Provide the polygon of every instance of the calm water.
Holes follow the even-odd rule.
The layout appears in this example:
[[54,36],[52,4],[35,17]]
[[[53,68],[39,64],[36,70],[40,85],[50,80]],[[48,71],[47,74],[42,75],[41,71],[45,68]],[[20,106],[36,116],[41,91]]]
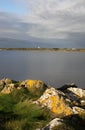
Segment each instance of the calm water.
[[72,83],[72,82],[76,83],[79,87],[83,87],[84,89],[85,83],[85,53],[75,52],[59,52],[39,51],[0,51],[0,79],[2,79],[4,77],[8,77],[12,79],[18,80],[33,79],[38,79],[42,80],[47,84],[49,84],[55,87],[59,87],[66,83]]

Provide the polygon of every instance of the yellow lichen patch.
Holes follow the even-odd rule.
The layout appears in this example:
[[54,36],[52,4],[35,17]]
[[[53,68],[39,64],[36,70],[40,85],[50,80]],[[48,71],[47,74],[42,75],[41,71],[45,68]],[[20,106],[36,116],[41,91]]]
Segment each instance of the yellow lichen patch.
[[26,86],[29,91],[34,95],[39,95],[43,92],[45,88],[44,87],[44,83],[42,81],[38,80],[26,80]]
[[43,84],[43,82],[39,80],[27,80],[27,84],[29,88],[30,86],[30,88],[35,86],[35,87],[39,88],[41,84],[42,86]]
[[32,86],[37,83],[36,82],[35,80],[28,80],[27,83],[28,87],[34,87]]
[[72,109],[67,105],[65,100],[63,96],[62,97],[62,93],[60,96],[60,92],[59,92],[54,89],[50,89],[46,90],[46,92],[42,95],[44,96],[40,96],[42,97],[38,100],[41,105],[42,103],[42,105],[47,107],[53,112],[59,115],[62,115],[65,116],[63,115],[67,116],[73,114]]
[[63,98],[60,99],[59,97],[55,96],[51,96],[50,99],[51,100],[51,104],[49,105],[51,105],[51,109],[54,113],[58,114],[62,114],[62,113],[66,115],[68,115],[72,114],[72,112],[70,108],[65,104],[67,103],[65,103]]

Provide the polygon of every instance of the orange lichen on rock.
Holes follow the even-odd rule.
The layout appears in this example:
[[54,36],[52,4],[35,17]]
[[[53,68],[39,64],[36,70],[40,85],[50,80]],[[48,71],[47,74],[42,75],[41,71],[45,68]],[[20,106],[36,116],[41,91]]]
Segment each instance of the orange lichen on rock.
[[36,83],[36,80],[29,80],[28,79],[27,84],[29,88],[33,87]]
[[41,99],[38,99],[38,104],[39,102],[42,106],[46,106],[47,107],[53,112],[60,115],[62,114],[66,116],[71,115],[73,113],[71,108],[67,105],[65,100],[64,97],[63,93],[61,93],[53,88],[49,89],[47,89],[44,94],[39,98]]
[[38,80],[26,80],[20,84],[23,85],[34,95],[39,95],[46,89],[46,85],[42,82],[44,81]]

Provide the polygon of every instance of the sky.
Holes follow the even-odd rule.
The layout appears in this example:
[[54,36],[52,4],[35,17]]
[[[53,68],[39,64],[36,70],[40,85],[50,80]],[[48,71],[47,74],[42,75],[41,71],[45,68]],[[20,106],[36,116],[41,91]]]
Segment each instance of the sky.
[[32,40],[42,42],[42,41],[47,44],[49,48],[49,44],[52,44],[57,46],[57,44],[61,46],[62,47],[74,47],[78,48],[79,47],[84,48],[85,46],[85,0],[0,0],[0,38],[10,38],[24,40]]

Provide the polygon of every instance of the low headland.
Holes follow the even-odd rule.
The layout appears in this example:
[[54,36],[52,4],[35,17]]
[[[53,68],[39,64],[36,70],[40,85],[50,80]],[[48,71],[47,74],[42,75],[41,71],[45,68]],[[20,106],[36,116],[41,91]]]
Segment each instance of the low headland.
[[67,52],[85,52],[85,49],[83,48],[78,49],[80,48],[0,48],[0,50],[6,50],[13,51],[11,50],[24,51],[61,51],[64,52],[62,51]]
[[75,85],[74,83],[70,84],[66,84],[59,88],[55,88],[51,86],[45,84],[43,81],[39,80],[33,80],[29,79],[22,81],[17,81],[6,78],[0,80],[0,130],[84,130],[85,128],[85,89],[80,88]]

